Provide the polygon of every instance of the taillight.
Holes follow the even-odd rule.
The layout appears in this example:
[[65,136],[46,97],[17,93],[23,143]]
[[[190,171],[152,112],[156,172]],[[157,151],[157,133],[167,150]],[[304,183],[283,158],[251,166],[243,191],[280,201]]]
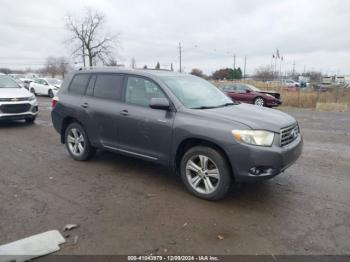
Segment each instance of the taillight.
[[59,101],[58,97],[54,97],[52,100],[52,108],[55,108],[57,104]]

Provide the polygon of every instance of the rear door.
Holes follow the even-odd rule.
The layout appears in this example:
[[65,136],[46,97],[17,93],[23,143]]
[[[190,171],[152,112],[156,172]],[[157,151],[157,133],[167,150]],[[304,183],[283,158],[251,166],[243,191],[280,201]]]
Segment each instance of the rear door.
[[85,93],[87,86],[89,82],[90,74],[84,73],[78,73],[80,74],[75,74],[70,82],[67,90],[65,90],[59,94],[60,98],[60,102],[59,104],[61,108],[60,111],[61,116],[67,117],[71,117],[79,120],[85,127],[85,123],[83,122],[84,110],[81,106],[81,100]]
[[82,98],[81,105],[84,111],[84,121],[89,131],[89,138],[93,145],[108,147],[118,147],[118,132],[120,116],[120,112],[122,111],[121,99],[122,95],[122,89],[124,78],[124,74],[104,73],[98,73],[92,75],[86,92],[84,97]]
[[150,79],[143,77],[129,75],[125,81],[124,103],[121,109],[120,114],[121,119],[119,123],[119,138],[120,144],[119,149],[127,153],[163,163],[168,164],[172,138],[172,128],[175,115],[174,110],[165,110],[153,109],[148,106],[152,98],[168,98],[164,93],[159,85]]

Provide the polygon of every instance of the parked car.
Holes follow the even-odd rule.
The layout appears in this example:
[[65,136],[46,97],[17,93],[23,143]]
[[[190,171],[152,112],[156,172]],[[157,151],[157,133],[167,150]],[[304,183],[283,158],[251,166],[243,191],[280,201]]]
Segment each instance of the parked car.
[[106,69],[102,70],[90,70],[74,71],[67,75],[57,95],[53,100],[52,121],[55,128],[72,158],[79,161],[85,161],[92,157],[98,148],[155,162],[169,167],[180,175],[187,189],[196,196],[210,200],[221,199],[227,194],[232,183],[258,181],[274,177],[282,172],[297,160],[301,153],[303,142],[297,121],[291,116],[280,111],[234,102],[216,87],[202,78],[173,72]]
[[278,106],[282,103],[280,94],[278,92],[270,91],[262,91],[254,86],[248,84],[240,83],[225,83],[227,84],[222,84],[219,88],[229,96],[233,100],[257,105],[258,106],[274,107]]
[[300,83],[290,79],[284,79],[286,80],[282,80],[282,84],[286,90],[291,91],[297,91],[300,86]]
[[9,76],[5,75],[0,75],[0,120],[14,120],[23,119],[29,123],[33,123],[35,120],[38,113],[38,106],[37,101],[34,95],[24,88],[19,85],[16,81]]
[[34,94],[43,95],[47,95],[51,98],[53,98],[57,93],[61,85],[62,81],[57,79],[51,78],[37,78],[32,82],[30,83],[29,88],[30,92],[32,92]]
[[10,76],[14,79],[19,83],[21,84],[19,85],[26,87],[24,88],[29,89],[29,86],[30,84],[34,79],[32,74],[9,74],[9,76]]

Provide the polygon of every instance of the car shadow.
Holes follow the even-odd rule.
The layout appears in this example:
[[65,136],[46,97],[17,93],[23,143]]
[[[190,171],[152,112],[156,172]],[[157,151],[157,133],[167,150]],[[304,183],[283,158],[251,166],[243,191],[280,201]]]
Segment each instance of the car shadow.
[[24,127],[28,127],[33,126],[33,123],[28,123],[24,120],[0,120],[0,128],[13,128]]
[[[112,153],[101,149],[92,160],[94,162],[100,164],[112,166],[118,170],[126,170],[125,174],[133,179],[135,174],[143,180],[144,179],[156,185],[160,188],[168,188],[169,184],[171,186],[171,190],[176,190],[171,194],[183,194],[189,199],[199,200],[199,199],[187,192],[187,191],[181,180],[181,177],[169,169],[161,165],[150,162],[144,160],[126,156]],[[241,184],[233,184],[230,191],[225,199],[212,203],[220,203],[220,205],[231,205],[234,203],[239,204],[248,203],[256,203],[258,206],[262,202],[269,201],[277,197],[274,188],[276,185],[270,180],[261,182]]]

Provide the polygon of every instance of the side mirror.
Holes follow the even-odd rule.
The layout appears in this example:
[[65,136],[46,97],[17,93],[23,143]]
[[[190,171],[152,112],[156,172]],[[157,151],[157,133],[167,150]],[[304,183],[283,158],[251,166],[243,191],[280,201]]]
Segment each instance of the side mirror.
[[246,93],[250,93],[251,91],[252,90],[246,89]]
[[170,104],[168,100],[169,99],[163,98],[152,98],[150,102],[149,106],[154,109],[169,110],[170,108]]

